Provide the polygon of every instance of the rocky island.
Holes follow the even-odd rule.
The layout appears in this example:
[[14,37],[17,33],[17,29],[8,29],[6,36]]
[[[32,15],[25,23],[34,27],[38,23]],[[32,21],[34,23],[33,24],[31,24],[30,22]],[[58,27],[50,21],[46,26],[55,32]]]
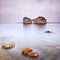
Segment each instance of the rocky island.
[[43,17],[40,16],[35,19],[33,19],[33,23],[36,24],[46,24],[47,22],[47,20]]
[[24,17],[23,19],[23,23],[26,24],[32,24],[30,23],[39,24],[46,24],[47,22],[47,20],[43,17],[40,16],[35,19],[31,19],[27,17]]

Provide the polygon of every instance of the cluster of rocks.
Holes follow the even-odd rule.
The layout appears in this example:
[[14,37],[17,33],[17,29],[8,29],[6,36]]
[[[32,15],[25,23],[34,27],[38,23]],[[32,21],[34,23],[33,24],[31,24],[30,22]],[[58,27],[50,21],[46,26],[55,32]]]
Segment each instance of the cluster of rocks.
[[31,24],[33,22],[35,24],[46,24],[47,22],[47,20],[43,17],[40,16],[35,19],[31,19],[27,17],[24,17],[23,19],[23,23],[26,24]]
[[[34,49],[28,48],[23,48],[22,50],[22,54],[32,57],[38,57],[40,55],[36,52],[32,50]],[[2,48],[7,49],[13,48],[15,45],[15,43],[11,42],[6,42],[8,43],[4,43],[2,44]]]

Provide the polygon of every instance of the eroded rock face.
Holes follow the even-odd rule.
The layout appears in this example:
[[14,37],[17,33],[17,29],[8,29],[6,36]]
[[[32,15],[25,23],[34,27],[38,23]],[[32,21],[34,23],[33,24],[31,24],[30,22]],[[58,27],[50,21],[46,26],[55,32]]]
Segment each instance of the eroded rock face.
[[31,24],[32,22],[32,20],[30,18],[26,17],[23,18],[23,23],[26,24]]
[[11,42],[7,42],[9,43],[4,43],[2,44],[2,48],[7,49],[13,48],[15,45],[15,43]]
[[38,17],[35,19],[33,19],[33,23],[36,24],[46,24],[47,22],[47,20],[43,17]]

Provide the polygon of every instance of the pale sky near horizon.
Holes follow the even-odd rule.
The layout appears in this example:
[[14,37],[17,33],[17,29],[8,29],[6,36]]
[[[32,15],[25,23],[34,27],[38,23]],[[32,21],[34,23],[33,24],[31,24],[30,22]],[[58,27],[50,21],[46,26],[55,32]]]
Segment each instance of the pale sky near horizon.
[[23,16],[24,18],[25,16],[30,18],[33,19],[39,16],[43,16],[44,17],[49,21],[59,21],[60,23],[60,0],[0,0],[0,22],[18,22],[23,20]]

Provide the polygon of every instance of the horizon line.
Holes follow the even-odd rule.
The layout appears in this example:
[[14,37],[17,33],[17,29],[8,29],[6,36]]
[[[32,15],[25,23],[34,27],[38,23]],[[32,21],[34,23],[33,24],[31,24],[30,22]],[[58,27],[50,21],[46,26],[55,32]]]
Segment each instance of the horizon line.
[[[24,22],[0,22],[0,24],[5,23],[15,23],[20,24]],[[60,24],[60,22],[47,22],[47,24]]]

